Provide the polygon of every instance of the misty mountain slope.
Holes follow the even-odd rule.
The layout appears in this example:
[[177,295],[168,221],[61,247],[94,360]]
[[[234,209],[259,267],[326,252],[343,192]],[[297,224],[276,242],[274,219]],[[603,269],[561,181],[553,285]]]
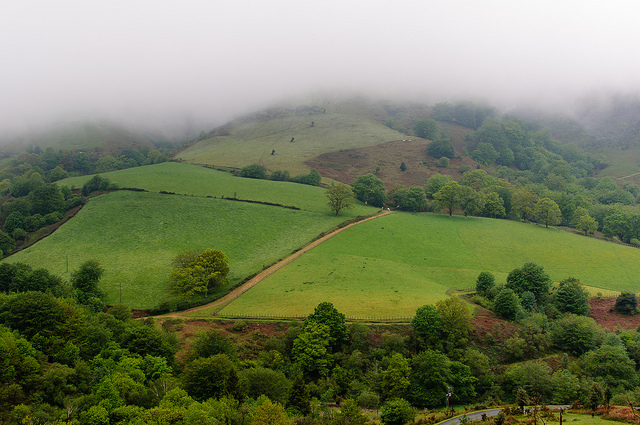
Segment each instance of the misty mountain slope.
[[239,168],[254,163],[262,164],[269,170],[288,170],[292,175],[306,173],[311,169],[303,162],[322,154],[341,150],[374,146],[390,141],[406,139],[407,135],[382,125],[384,110],[380,111],[378,116],[365,107],[360,107],[356,104],[341,103],[339,107],[333,108],[300,106],[293,109],[272,109],[220,129],[211,136],[195,143],[175,155],[177,159],[190,163],[207,164]]
[[72,151],[87,150],[102,150],[108,153],[117,153],[124,148],[139,148],[145,146],[153,148],[152,136],[133,130],[128,129],[115,123],[99,122],[76,122],[60,124],[48,128],[21,134],[6,140],[9,148],[20,151],[26,146],[39,147],[43,150],[50,147],[56,150],[68,150]]

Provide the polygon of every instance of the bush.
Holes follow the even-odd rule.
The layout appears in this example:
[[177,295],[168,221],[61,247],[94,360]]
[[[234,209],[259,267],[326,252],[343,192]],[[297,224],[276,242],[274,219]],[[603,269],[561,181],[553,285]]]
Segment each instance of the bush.
[[622,314],[632,315],[638,312],[638,299],[635,293],[628,291],[623,291],[616,299],[616,301],[614,309],[618,312]]
[[427,147],[427,154],[432,157],[437,158],[445,157],[449,158],[453,158],[455,154],[454,148],[449,138],[441,138],[430,143]]
[[26,238],[27,232],[24,230],[20,228],[15,228],[11,234],[11,235],[14,240],[23,240]]
[[56,223],[62,219],[62,214],[59,212],[53,212],[44,216],[44,219],[47,225],[53,224]]
[[289,181],[290,179],[290,175],[289,171],[285,170],[276,170],[271,173],[270,178],[271,180],[278,181]]
[[232,330],[235,332],[242,332],[246,330],[247,329],[247,325],[246,321],[242,320],[236,320],[233,325]]
[[415,418],[415,412],[409,402],[401,398],[397,398],[395,399],[389,400],[381,407],[381,418],[383,424],[390,425],[403,425],[411,421]]
[[379,396],[375,393],[371,391],[364,391],[358,396],[357,401],[358,405],[363,408],[373,410],[377,410],[380,401]]
[[567,314],[566,316],[556,321],[551,328],[551,333],[554,344],[558,347],[563,350],[569,351],[576,355],[581,355],[590,350],[594,349],[602,338],[602,329],[591,317],[579,316],[572,314]]
[[490,272],[486,272],[482,271],[478,276],[476,280],[476,291],[479,295],[486,296],[491,288],[495,286],[495,277]]
[[441,157],[436,163],[436,166],[440,168],[448,168],[450,162],[449,158],[445,157]]
[[241,169],[240,176],[242,177],[258,179],[266,179],[266,168],[258,164],[252,164]]
[[494,312],[508,320],[514,320],[518,318],[522,315],[522,309],[519,297],[515,293],[512,289],[506,288],[499,292],[494,301]]
[[636,247],[640,247],[640,240],[636,238],[631,238],[630,240],[630,244]]
[[91,178],[88,182],[83,185],[81,192],[82,196],[89,196],[92,192],[99,191],[104,191],[117,188],[116,186],[110,182],[107,178],[104,178],[99,175],[95,175],[95,176]]

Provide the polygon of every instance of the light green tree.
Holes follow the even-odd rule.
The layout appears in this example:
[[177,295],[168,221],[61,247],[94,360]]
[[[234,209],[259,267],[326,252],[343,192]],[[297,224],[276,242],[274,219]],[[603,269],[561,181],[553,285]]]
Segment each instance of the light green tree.
[[460,205],[461,185],[454,181],[450,181],[445,184],[438,192],[434,194],[434,198],[437,203],[437,207],[440,209],[447,209],[449,216],[451,217],[454,210]]
[[169,283],[169,288],[170,292],[180,297],[189,298],[201,293],[204,293],[208,295],[208,291],[214,288],[222,286],[228,283],[227,276],[229,272],[229,260],[225,253],[219,250],[208,249],[203,251],[195,250],[181,253],[173,260],[174,268],[170,274]]
[[403,357],[401,353],[395,353],[391,358],[387,367],[380,374],[380,383],[382,391],[382,395],[384,399],[400,398],[405,396],[406,391],[410,384],[410,379],[411,369],[408,360]]
[[277,402],[273,403],[267,399],[255,409],[251,425],[294,425],[295,421],[291,418],[288,417],[283,406]]
[[550,225],[556,225],[561,222],[562,216],[559,206],[556,202],[549,198],[540,198],[536,204],[536,207],[534,213],[540,221],[544,223],[546,228]]
[[481,194],[476,191],[472,188],[468,186],[461,186],[460,190],[459,199],[459,204],[464,214],[465,218],[469,215],[474,215],[480,212],[484,208],[485,202]]
[[515,211],[522,220],[530,220],[534,215],[536,204],[538,200],[538,196],[531,192],[524,189],[516,190],[511,199],[512,210]]
[[589,233],[593,233],[598,229],[598,224],[596,220],[588,214],[583,214],[579,219],[576,228],[584,232],[585,236]]
[[332,356],[330,350],[330,330],[329,326],[308,319],[303,326],[301,332],[293,343],[292,354],[294,362],[299,365],[302,370],[307,376],[314,377],[326,377],[329,373],[330,368],[332,364]]
[[335,184],[337,185],[330,186],[325,190],[325,194],[329,200],[328,204],[330,208],[337,216],[341,210],[354,208],[353,191],[347,186],[343,184]]
[[496,192],[491,192],[486,195],[484,201],[484,215],[495,218],[499,218],[505,216],[505,210],[504,203],[502,199]]

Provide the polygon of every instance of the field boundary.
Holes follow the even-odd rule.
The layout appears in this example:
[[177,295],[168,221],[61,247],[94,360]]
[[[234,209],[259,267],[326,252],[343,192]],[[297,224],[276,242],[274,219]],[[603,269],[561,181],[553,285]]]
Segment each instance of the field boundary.
[[217,316],[219,310],[267,277],[299,257],[306,252],[339,233],[357,224],[361,223],[393,213],[387,210],[376,214],[367,218],[349,224],[339,228],[321,237],[316,239],[309,244],[282,260],[267,268],[260,272],[255,276],[244,284],[214,302],[180,312],[176,312],[171,314],[161,315],[165,317],[180,317],[187,314],[215,307],[220,307],[210,315]]
[[[231,314],[217,313],[215,317],[227,319],[244,319],[277,320],[303,320],[308,317],[305,315],[291,315],[269,314]],[[349,321],[357,321],[378,322],[387,323],[392,322],[407,323],[411,321],[414,316],[379,316],[381,317],[373,316],[345,316],[345,319]]]

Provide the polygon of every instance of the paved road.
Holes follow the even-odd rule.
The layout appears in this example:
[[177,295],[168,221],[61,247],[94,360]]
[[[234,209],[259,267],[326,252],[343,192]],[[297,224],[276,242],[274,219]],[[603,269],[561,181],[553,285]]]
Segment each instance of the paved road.
[[[480,411],[467,413],[466,416],[472,421],[478,420],[482,419],[482,415],[484,414],[488,417],[492,417],[497,415],[503,409],[489,409]],[[461,415],[438,423],[435,425],[457,425],[460,423],[460,419],[465,415]],[[554,406],[547,406],[548,409],[566,409],[570,406],[552,405]]]
[[[497,415],[502,409],[493,409],[489,410],[484,410],[475,412],[467,413],[466,417],[473,421],[482,419],[482,415],[484,414],[488,417],[492,417]],[[457,425],[460,423],[460,419],[465,415],[461,415],[438,423],[436,425]]]

